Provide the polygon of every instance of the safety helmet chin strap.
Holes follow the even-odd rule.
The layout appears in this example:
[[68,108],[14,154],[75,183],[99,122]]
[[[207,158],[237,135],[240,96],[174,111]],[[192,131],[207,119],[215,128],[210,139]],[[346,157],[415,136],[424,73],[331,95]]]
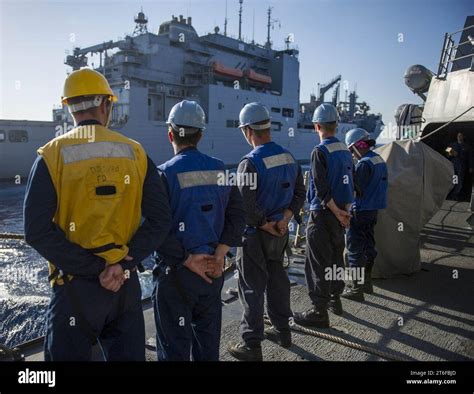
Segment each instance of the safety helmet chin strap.
[[98,107],[102,104],[104,96],[94,96],[91,100],[87,100],[76,103],[69,103],[67,104],[70,112],[72,114],[76,112],[88,110],[88,109]]
[[99,107],[105,100],[109,102],[109,108],[105,124],[106,128],[109,124],[111,119],[112,107],[112,102],[110,99],[110,97],[97,95],[92,98],[94,99],[82,101],[77,103],[68,103],[69,113],[73,114],[77,112]]
[[263,130],[267,129],[271,127],[271,123],[269,119],[268,122],[264,124],[250,124],[246,126],[250,128],[253,130],[258,130],[256,131]]
[[351,149],[355,152],[358,157],[359,160],[362,156],[359,151],[355,145],[355,144],[351,146]]
[[112,112],[113,104],[109,97],[108,99],[109,107],[109,109],[106,120],[105,125],[105,127],[108,127],[112,116],[111,117]]

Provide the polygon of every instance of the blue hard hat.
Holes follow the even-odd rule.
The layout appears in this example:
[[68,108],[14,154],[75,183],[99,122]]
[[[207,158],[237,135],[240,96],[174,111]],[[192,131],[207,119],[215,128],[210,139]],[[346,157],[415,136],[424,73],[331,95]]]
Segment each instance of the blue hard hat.
[[[254,125],[259,122],[266,121],[270,121],[270,115],[268,110],[262,103],[253,102],[245,105],[240,112],[239,117],[239,128],[245,126]],[[270,124],[266,125],[262,125],[265,127],[255,127],[256,131],[258,129],[270,128]]]
[[174,105],[170,112],[168,117],[167,124],[172,126],[174,129],[178,129],[180,126],[184,127],[205,130],[205,115],[204,111],[200,105],[195,101],[184,100]]
[[365,129],[361,128],[355,128],[348,131],[345,136],[345,142],[348,147],[350,147],[356,143],[360,141],[366,140],[370,140],[370,136],[368,132]]
[[313,115],[312,123],[326,123],[337,122],[339,118],[338,110],[331,104],[327,103],[323,103],[316,108]]

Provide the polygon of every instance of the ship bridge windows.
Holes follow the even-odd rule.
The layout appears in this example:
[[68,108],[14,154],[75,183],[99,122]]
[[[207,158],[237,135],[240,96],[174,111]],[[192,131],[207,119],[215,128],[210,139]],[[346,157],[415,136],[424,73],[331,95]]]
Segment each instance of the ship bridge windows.
[[229,128],[238,128],[239,124],[240,124],[239,120],[227,120],[226,123],[226,127]]
[[6,139],[6,135],[5,131],[1,130],[0,131],[0,143],[5,141]]
[[293,118],[294,116],[294,109],[290,108],[283,108],[282,112],[282,116],[286,118]]
[[281,113],[281,109],[277,107],[272,107],[271,110],[272,113]]
[[273,121],[272,123],[271,121],[271,131],[277,132],[281,131],[282,127],[282,123],[281,122],[277,122]]
[[150,93],[148,99],[148,117],[150,121],[160,121],[165,120],[165,105],[164,94],[162,93],[154,94],[156,93]]
[[28,132],[25,130],[10,130],[8,134],[8,138],[10,142],[15,143],[24,143],[28,142]]

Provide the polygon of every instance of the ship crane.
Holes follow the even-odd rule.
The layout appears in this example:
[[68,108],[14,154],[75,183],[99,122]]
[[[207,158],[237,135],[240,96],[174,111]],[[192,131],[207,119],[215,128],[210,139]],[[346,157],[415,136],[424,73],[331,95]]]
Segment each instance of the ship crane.
[[[334,86],[337,84],[337,88],[335,89],[339,89],[339,83],[341,80],[341,75],[338,75],[326,84],[322,85],[318,84],[318,94],[317,105],[323,104],[325,93],[328,91]],[[339,94],[336,94],[336,99],[338,95]]]

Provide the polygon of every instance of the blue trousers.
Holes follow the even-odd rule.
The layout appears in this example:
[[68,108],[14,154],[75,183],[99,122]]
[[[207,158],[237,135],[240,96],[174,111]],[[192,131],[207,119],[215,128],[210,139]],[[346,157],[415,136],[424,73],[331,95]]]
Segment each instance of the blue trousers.
[[153,297],[153,302],[157,336],[157,353],[159,361],[218,361],[221,331],[222,312],[221,293],[224,278],[213,279],[213,283],[209,284],[196,274],[182,266],[174,270],[155,269]]
[[[129,278],[117,293],[107,290],[101,286],[98,279],[73,278],[68,285],[55,285],[52,291],[52,295],[47,314],[47,331],[45,341],[45,361],[91,361],[92,343],[89,330],[85,328],[84,319],[89,327],[96,335],[106,361],[145,361],[145,337],[144,320],[141,302],[141,290],[139,280],[136,272],[132,272]],[[76,304],[71,298],[71,290],[80,307],[79,313]],[[65,286],[70,286],[69,291]]]
[[347,231],[346,238],[348,253],[348,261],[350,267],[365,267],[367,262],[374,262],[377,255],[375,247],[374,229],[377,222],[377,210],[373,210],[369,211],[353,211],[349,229]]

